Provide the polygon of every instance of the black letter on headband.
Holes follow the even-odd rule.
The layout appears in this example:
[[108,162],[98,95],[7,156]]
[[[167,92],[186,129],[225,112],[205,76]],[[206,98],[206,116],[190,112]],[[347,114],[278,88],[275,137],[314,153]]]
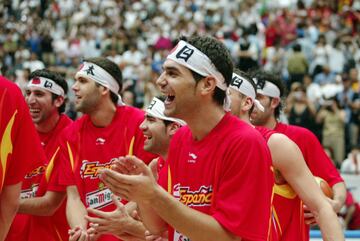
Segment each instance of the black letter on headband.
[[51,89],[53,84],[51,82],[47,81],[45,81],[44,86],[46,88],[47,88]]
[[91,66],[88,66],[90,67],[86,70],[85,70],[88,76],[90,74],[94,76],[95,76],[94,71],[93,73],[94,67],[92,64]]
[[244,80],[236,76],[235,75],[232,79],[231,85],[236,87],[240,89],[241,84],[242,86],[243,81]]
[[156,100],[153,100],[150,104],[147,109],[149,110],[153,110],[152,109],[156,103]]
[[185,61],[186,63],[187,61],[191,56],[194,52],[194,50],[189,48],[190,47],[185,46],[176,54],[176,58],[180,59],[184,59]]
[[255,80],[257,80],[256,85],[257,85],[257,89],[263,89],[265,85],[265,80],[257,79]]

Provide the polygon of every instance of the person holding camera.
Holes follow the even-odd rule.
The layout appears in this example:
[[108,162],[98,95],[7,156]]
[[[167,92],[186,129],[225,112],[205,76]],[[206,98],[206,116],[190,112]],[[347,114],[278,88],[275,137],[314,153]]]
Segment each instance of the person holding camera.
[[286,100],[286,107],[285,112],[287,115],[289,123],[290,124],[304,127],[314,132],[316,131],[315,125],[316,109],[312,102],[307,98],[306,91],[303,85],[298,82],[294,82],[291,86],[291,90]]

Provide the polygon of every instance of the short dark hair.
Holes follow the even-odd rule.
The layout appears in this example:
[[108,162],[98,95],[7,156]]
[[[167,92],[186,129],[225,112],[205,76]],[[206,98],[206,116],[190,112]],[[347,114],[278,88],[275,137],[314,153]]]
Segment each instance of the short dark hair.
[[[96,58],[92,58],[84,59],[85,62],[90,62],[95,64],[99,66],[108,72],[116,81],[119,85],[119,92],[121,92],[122,88],[122,73],[119,67],[112,61],[106,58],[102,57],[94,57]],[[118,95],[110,91],[110,95],[112,102],[116,105],[117,105],[118,99]]]
[[[253,87],[255,91],[255,95],[257,94],[257,90],[255,82],[254,83],[253,77],[249,74],[237,68],[234,68],[234,73],[235,73],[240,76],[247,80]],[[254,103],[253,105],[249,111],[249,115],[250,114],[252,113],[255,106]],[[245,95],[241,93],[244,97]]]
[[[221,73],[225,80],[226,85],[229,86],[232,78],[233,65],[232,61],[231,56],[228,49],[219,41],[212,37],[208,36],[193,36],[188,38],[183,36],[178,40],[184,40],[198,49],[208,57],[214,65],[219,72]],[[213,97],[214,101],[220,105],[223,105],[226,94],[226,91],[220,89],[220,88],[216,87],[214,93]],[[200,81],[204,77],[192,71],[193,76],[196,82]]]
[[[59,73],[45,69],[40,69],[42,70],[36,70],[30,73],[29,77],[29,81],[30,80],[36,77],[42,77],[50,79],[60,86],[64,91],[64,94],[67,94],[68,90],[68,85],[64,77]],[[66,106],[66,101],[64,100],[63,104],[58,108],[58,112],[62,114],[65,110]],[[60,96],[59,95],[52,93],[52,101],[53,101]]]
[[[260,70],[256,70],[251,73],[251,76],[257,80],[259,83],[259,81],[262,82],[266,81],[270,82],[274,84],[279,88],[280,92],[280,100],[279,104],[275,109],[275,117],[278,118],[283,107],[282,99],[286,97],[286,88],[281,79],[280,76],[274,73],[266,71]],[[272,99],[272,97],[269,98]]]

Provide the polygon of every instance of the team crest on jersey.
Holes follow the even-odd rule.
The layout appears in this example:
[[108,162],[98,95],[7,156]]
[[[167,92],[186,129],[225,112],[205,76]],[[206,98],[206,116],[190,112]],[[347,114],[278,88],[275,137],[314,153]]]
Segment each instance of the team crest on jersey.
[[188,206],[210,206],[211,204],[212,197],[213,193],[212,186],[201,186],[198,190],[192,191],[191,192],[190,187],[182,186],[179,185],[181,184],[175,184],[173,188],[173,193],[174,197],[178,199],[179,201]]
[[38,189],[39,188],[39,184],[33,184],[30,188],[23,190],[21,190],[20,197],[22,199],[26,199],[35,197]]
[[80,169],[80,175],[83,179],[87,178],[94,179],[98,178],[98,171],[105,168],[110,169],[112,164],[118,158],[114,158],[109,161],[110,162],[104,163],[99,163],[99,161],[91,162],[86,161],[88,160],[83,160],[82,165]]
[[41,175],[45,172],[46,168],[46,165],[41,165],[43,166],[40,166],[36,168],[30,172],[25,175],[25,179],[30,179],[36,176]]

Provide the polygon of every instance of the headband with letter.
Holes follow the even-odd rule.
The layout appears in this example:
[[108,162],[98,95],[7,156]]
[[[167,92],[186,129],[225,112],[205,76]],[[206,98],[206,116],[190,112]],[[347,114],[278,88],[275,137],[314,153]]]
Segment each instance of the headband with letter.
[[280,89],[274,84],[268,81],[264,80],[259,80],[255,78],[254,79],[255,84],[256,82],[257,88],[257,92],[260,94],[270,97],[276,98],[280,98]]
[[175,118],[168,117],[164,115],[165,106],[164,105],[163,101],[155,97],[152,100],[152,101],[146,110],[147,111],[145,112],[153,117],[158,118],[164,120],[175,122],[182,126],[186,125],[186,124],[183,120]]
[[88,62],[84,61],[79,70],[75,75],[76,79],[80,77],[86,78],[90,79],[103,86],[107,88],[112,92],[118,96],[119,98],[118,105],[123,105],[121,98],[122,97],[118,94],[120,87],[116,80],[105,70],[101,67],[91,62]]
[[42,77],[33,77],[29,82],[27,86],[28,88],[31,87],[37,87],[43,89],[60,96],[64,97],[65,95],[63,88],[52,80],[48,78]]
[[256,98],[256,92],[253,85],[245,78],[235,73],[233,73],[232,80],[230,86],[230,88],[234,89],[243,94],[246,96],[250,97],[253,101],[255,105],[259,110],[264,111],[264,108]]
[[182,39],[167,57],[167,59],[175,61],[175,62],[188,68],[202,76],[207,76],[212,75],[216,80],[216,86],[222,90],[226,91],[227,87],[225,80],[223,76],[216,68],[210,59],[203,53],[195,47],[184,41]]

